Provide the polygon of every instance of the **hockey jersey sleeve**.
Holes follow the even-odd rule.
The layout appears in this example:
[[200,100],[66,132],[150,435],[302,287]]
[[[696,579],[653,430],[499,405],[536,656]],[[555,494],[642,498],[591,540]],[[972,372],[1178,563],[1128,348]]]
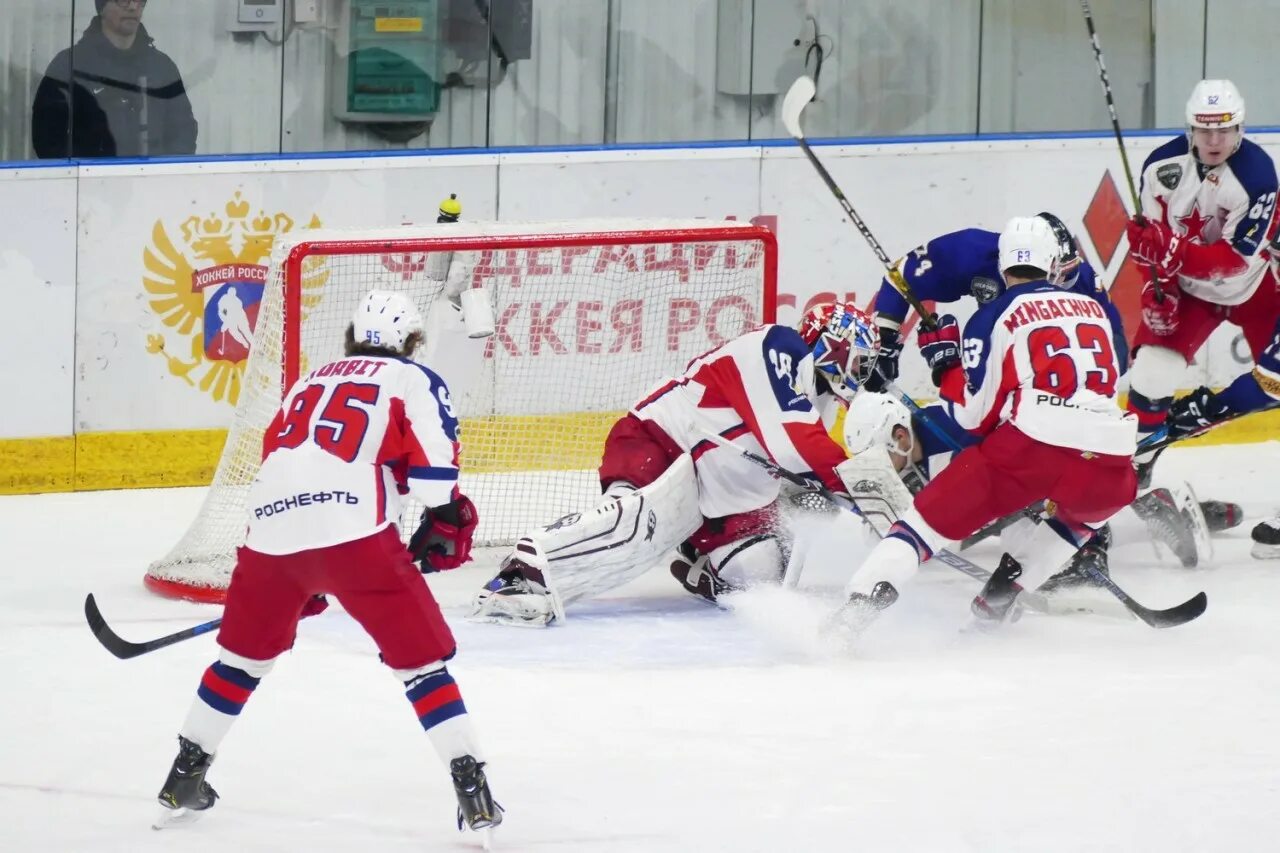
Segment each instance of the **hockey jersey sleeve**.
[[448,503],[458,496],[459,457],[458,424],[446,384],[439,375],[422,365],[410,364],[400,393],[393,397],[387,433],[378,454],[378,462],[391,468],[400,488],[432,508]]
[[846,490],[834,468],[848,457],[827,432],[813,402],[817,397],[812,354],[797,332],[785,326],[772,326],[763,337],[760,351],[742,357],[718,359],[704,368],[693,378],[710,389],[736,412],[773,461],[782,467],[797,473],[814,476],[829,488],[842,492]]
[[998,426],[1010,395],[1019,385],[1016,366],[1012,358],[1010,336],[1003,326],[996,323],[1004,301],[982,306],[966,323],[962,338],[962,367],[953,369],[944,376],[940,391],[941,397],[953,404],[952,411],[956,424],[963,429],[984,437]]
[[[998,237],[995,233],[979,229],[965,229],[939,236],[918,247],[897,262],[904,278],[919,299],[951,304],[971,294],[972,278],[995,257]],[[908,303],[886,276],[882,280],[874,303],[878,318],[900,324],[909,312]]]

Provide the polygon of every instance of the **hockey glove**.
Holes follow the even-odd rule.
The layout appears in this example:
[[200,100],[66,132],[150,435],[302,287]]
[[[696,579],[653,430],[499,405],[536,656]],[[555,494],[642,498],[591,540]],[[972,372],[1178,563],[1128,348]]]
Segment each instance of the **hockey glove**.
[[1186,396],[1176,400],[1171,405],[1166,417],[1166,425],[1169,438],[1178,439],[1200,432],[1231,414],[1231,407],[1225,403],[1207,387],[1201,386]]
[[1162,282],[1163,298],[1162,302],[1157,296],[1154,283],[1149,280],[1144,284],[1141,294],[1141,307],[1143,322],[1155,335],[1164,337],[1175,334],[1178,328],[1179,312],[1179,289],[1175,281]]
[[1130,220],[1125,227],[1129,239],[1131,254],[1141,264],[1155,269],[1156,273],[1162,280],[1172,278],[1178,274],[1185,260],[1186,244],[1184,239],[1174,234],[1168,225],[1147,220],[1141,225],[1135,220]]
[[302,608],[300,618],[305,618],[323,613],[329,606],[327,599],[323,594],[317,594],[308,599]]
[[935,386],[941,387],[943,377],[947,372],[961,365],[960,344],[960,331],[958,322],[954,316],[949,314],[938,317],[936,329],[930,330],[921,329],[918,335],[921,354],[929,365]]
[[899,358],[903,350],[903,346],[898,329],[881,326],[880,331],[880,349],[871,374],[862,384],[865,389],[872,392],[881,392],[899,376]]
[[411,538],[409,544],[409,551],[424,573],[457,568],[469,560],[474,533],[478,523],[478,513],[473,503],[465,496],[460,496],[457,500],[439,507],[424,509],[419,526]]

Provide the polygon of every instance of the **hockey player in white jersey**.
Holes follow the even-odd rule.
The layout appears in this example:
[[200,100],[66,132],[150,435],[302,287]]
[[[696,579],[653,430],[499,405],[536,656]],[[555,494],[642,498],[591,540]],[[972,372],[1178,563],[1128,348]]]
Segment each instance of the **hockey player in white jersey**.
[[[426,571],[455,568],[468,560],[478,514],[458,488],[458,427],[445,383],[432,371],[408,359],[422,338],[422,316],[403,294],[373,290],[362,301],[347,332],[346,357],[320,366],[294,384],[263,436],[263,463],[249,491],[246,542],[238,551],[218,638],[220,656],[205,672],[179,736],[180,751],[159,794],[164,823],[189,820],[212,807],[219,796],[204,778],[227,732],[279,656],[292,647],[299,618],[323,611],[326,594],[332,593],[377,644],[381,659],[402,683],[414,713],[451,774],[458,801],[458,823],[479,831],[502,822],[489,790],[474,731],[458,686],[444,663],[456,654],[456,642],[414,560]],[[427,507],[407,550],[392,520],[400,517],[401,496],[408,493]]]
[[919,343],[942,397],[953,405],[957,424],[982,439],[959,454],[914,497],[912,504],[854,574],[847,587],[848,601],[838,618],[855,631],[899,597],[899,589],[933,553],[997,520],[1041,500],[1054,502],[1053,517],[1008,551],[971,608],[977,618],[997,622],[1012,616],[1019,592],[1040,586],[1085,544],[1099,527],[1136,497],[1136,477],[1131,463],[1137,423],[1116,407],[1116,383],[1119,373],[1110,324],[1101,305],[1088,297],[1062,291],[1050,283],[1059,253],[1057,239],[1044,219],[1013,218],[1000,234],[1000,272],[1008,288],[1000,297],[980,307],[961,332],[955,317],[943,316],[934,330],[920,332]]
[[[1276,168],[1267,152],[1244,137],[1245,101],[1230,80],[1202,80],[1194,87],[1186,106],[1186,133],[1157,148],[1146,160],[1141,175],[1142,219],[1136,216],[1127,226],[1130,251],[1148,276],[1159,282],[1149,280],[1142,291],[1142,324],[1134,340],[1135,356],[1130,373],[1129,411],[1138,416],[1140,436],[1150,434],[1161,426],[1194,354],[1223,321],[1239,326],[1257,363],[1272,339],[1280,312],[1280,291],[1264,250],[1273,233],[1278,186]],[[1140,480],[1149,481],[1152,456],[1139,454]]]
[[519,541],[495,578],[478,594],[473,619],[539,627],[563,615],[564,605],[623,585],[669,557],[673,548],[681,547],[683,557],[672,564],[672,573],[687,589],[713,601],[725,591],[780,579],[786,560],[778,529],[779,482],[732,448],[716,443],[715,436],[809,477],[839,494],[847,491],[838,470],[847,455],[828,433],[821,412],[849,399],[871,370],[878,351],[878,334],[869,316],[850,303],[820,305],[804,317],[799,329],[767,324],[695,358],[682,374],[662,381],[613,426],[606,441],[599,473],[605,500],[592,511],[565,517]]

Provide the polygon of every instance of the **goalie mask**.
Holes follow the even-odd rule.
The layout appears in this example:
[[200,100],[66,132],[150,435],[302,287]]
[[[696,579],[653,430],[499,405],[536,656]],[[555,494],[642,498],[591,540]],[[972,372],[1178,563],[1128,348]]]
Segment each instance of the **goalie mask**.
[[374,290],[369,292],[358,307],[352,321],[355,341],[398,351],[403,350],[405,342],[413,333],[422,333],[424,328],[422,316],[408,296],[398,292]]
[[1063,289],[1071,289],[1077,283],[1083,259],[1073,236],[1065,224],[1054,213],[1042,212],[1036,216],[1048,223],[1058,243],[1059,250],[1055,268],[1049,271],[1048,281]]
[[870,376],[880,349],[879,331],[869,315],[850,302],[821,303],[806,313],[797,330],[813,353],[815,373],[826,381],[835,395],[845,401],[851,400],[862,384]]

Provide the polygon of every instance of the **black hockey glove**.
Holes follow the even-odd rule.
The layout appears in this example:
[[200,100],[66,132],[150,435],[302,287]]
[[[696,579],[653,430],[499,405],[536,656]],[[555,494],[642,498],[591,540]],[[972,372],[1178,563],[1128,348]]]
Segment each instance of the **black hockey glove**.
[[904,348],[898,330],[881,326],[880,331],[880,349],[871,374],[864,382],[864,389],[874,392],[881,392],[899,376],[899,358]]
[[1179,439],[1204,430],[1231,413],[1230,407],[1208,388],[1201,386],[1186,396],[1174,401],[1165,417],[1169,439]]

